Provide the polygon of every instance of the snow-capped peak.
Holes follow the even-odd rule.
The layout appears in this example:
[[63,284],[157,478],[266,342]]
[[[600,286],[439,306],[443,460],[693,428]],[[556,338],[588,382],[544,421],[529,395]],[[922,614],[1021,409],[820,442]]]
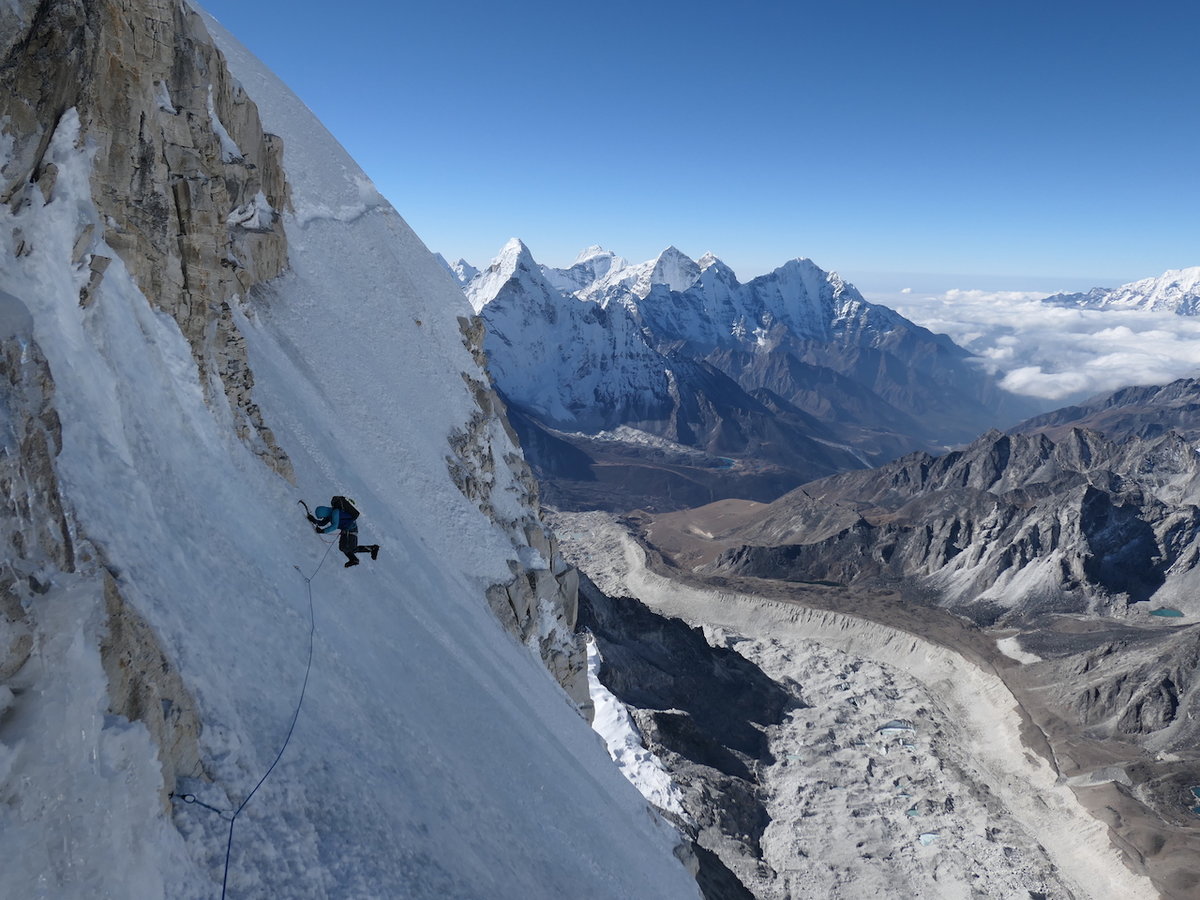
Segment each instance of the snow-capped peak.
[[711,252],[705,252],[696,263],[706,283],[717,280],[732,284],[738,283],[734,271],[723,261]]
[[492,262],[492,266],[510,267],[515,268],[521,260],[526,260],[533,265],[533,258],[528,248],[519,238],[513,237],[504,245],[496,259]]
[[618,258],[614,253],[603,248],[602,246],[594,244],[580,251],[571,265],[578,265],[599,258],[617,259]]
[[468,284],[480,271],[461,257],[450,266],[451,270],[455,275],[460,284]]
[[436,261],[453,276],[460,286],[466,286],[480,271],[462,258],[453,263],[448,262],[442,254],[435,252],[433,255]]
[[664,286],[670,291],[683,292],[696,284],[700,277],[701,271],[698,264],[672,245],[663,250],[655,259],[643,263],[614,270],[586,290],[589,296],[614,288],[624,289],[639,298],[645,298],[657,284]]
[[696,262],[672,245],[668,247],[659,255],[650,274],[650,284],[663,284],[673,291],[685,291],[699,280],[700,268]]
[[584,277],[590,264],[609,260],[603,253],[563,271],[537,265],[523,243],[515,240],[508,243],[493,263],[466,288],[467,297],[488,325],[485,342],[491,373],[508,397],[554,427],[605,429],[626,420],[628,406],[652,418],[670,405],[663,359],[649,344],[630,311],[619,305],[607,310],[579,296],[570,287],[559,289],[556,284]]
[[466,287],[465,292],[476,313],[480,312],[485,305],[495,299],[504,285],[512,278],[526,276],[540,278],[540,271],[527,246],[519,239],[514,237],[507,242],[496,257],[486,269],[478,273]]
[[1150,310],[1169,310],[1186,315],[1200,314],[1200,266],[1166,271],[1161,275],[1124,285],[1111,292],[1101,305],[1112,308],[1136,308]]
[[1114,289],[1095,288],[1085,293],[1056,294],[1045,298],[1045,302],[1057,305],[1096,309],[1134,309],[1150,311],[1171,311],[1181,315],[1200,315],[1200,266],[1186,268],[1166,271],[1162,275],[1128,283]]
[[591,245],[580,252],[570,267],[566,269],[558,269],[543,265],[541,270],[547,281],[556,289],[567,294],[587,292],[597,281],[606,278],[628,266],[627,260],[597,245]]

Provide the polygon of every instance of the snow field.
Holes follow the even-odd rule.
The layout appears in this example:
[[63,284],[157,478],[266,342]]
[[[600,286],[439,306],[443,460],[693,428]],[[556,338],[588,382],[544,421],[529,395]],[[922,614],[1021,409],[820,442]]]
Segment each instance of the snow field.
[[1007,656],[1023,664],[1029,664],[1043,661],[1041,657],[1022,649],[1018,636],[1011,636],[997,639],[997,648]]

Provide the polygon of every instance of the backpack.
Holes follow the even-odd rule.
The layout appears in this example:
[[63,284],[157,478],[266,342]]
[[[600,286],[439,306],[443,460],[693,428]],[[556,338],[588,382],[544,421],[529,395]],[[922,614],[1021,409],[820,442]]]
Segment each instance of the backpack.
[[331,500],[331,504],[332,508],[340,511],[346,520],[353,522],[359,517],[360,513],[354,506],[348,498],[341,496],[334,496]]

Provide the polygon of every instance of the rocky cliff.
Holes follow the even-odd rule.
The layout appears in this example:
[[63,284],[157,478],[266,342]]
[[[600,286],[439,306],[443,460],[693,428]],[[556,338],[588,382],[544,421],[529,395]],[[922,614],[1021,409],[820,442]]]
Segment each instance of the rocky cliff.
[[[0,199],[17,212],[35,189],[51,200],[58,169],[46,156],[52,137],[68,109],[79,117],[78,143],[92,155],[92,198],[104,224],[84,226],[76,238],[72,261],[89,274],[78,301],[88,306],[111,261],[99,245],[115,250],[147,298],[176,320],[189,342],[210,401],[222,395],[233,411],[239,436],[277,470],[290,477],[290,467],[253,397],[253,376],[232,310],[255,286],[282,272],[287,263],[287,242],[279,212],[289,203],[280,139],[263,131],[256,106],[229,72],[198,15],[179,0],[60,0],[7,7],[0,15],[0,120],[11,150],[0,169]],[[17,254],[30,251],[29,237],[14,235]]]
[[1004,435],[993,431],[962,450],[936,457],[918,453],[869,472],[850,473],[810,484],[779,500],[723,539],[735,545],[713,566],[714,570],[790,580],[847,583],[893,580],[985,622],[1022,620],[1047,611],[1123,612],[1130,604],[1144,604],[1166,586],[1190,583],[1200,541],[1200,464],[1191,445],[1173,431],[1153,439],[1111,441],[1094,432],[1073,429],[1056,442],[1043,435]]
[[756,886],[752,874],[765,868],[761,840],[770,821],[765,804],[770,790],[761,778],[763,769],[774,762],[767,734],[804,703],[793,686],[773,682],[758,667],[732,650],[710,646],[701,628],[691,628],[678,619],[657,615],[633,597],[608,597],[585,576],[581,596],[581,623],[592,634],[604,659],[598,677],[630,710],[646,748],[666,765],[681,792],[684,815],[672,817],[693,842],[699,865],[698,879],[707,900],[741,900],[755,895],[747,888]]
[[155,633],[126,601],[101,552],[77,520],[60,486],[54,463],[62,448],[61,424],[54,400],[55,388],[49,365],[33,335],[31,313],[19,299],[0,290],[0,407],[4,412],[3,452],[0,456],[0,541],[9,550],[0,568],[0,715],[24,708],[26,691],[47,691],[44,679],[25,669],[35,646],[46,647],[64,639],[43,598],[53,585],[69,585],[81,610],[95,609],[92,626],[101,637],[100,658],[109,680],[110,712],[146,726],[156,744],[162,775],[161,801],[165,804],[179,777],[203,777],[198,740],[201,726],[194,701]]
[[[446,458],[453,482],[511,541],[518,557],[510,562],[512,581],[492,585],[486,593],[490,606],[506,629],[540,655],[549,670],[590,720],[591,709],[586,672],[586,652],[581,635],[576,631],[579,607],[579,573],[561,557],[556,536],[542,521],[536,479],[519,450],[519,441],[508,421],[505,406],[483,370],[478,375],[463,375],[478,408],[467,424],[450,436],[451,455]],[[478,319],[460,319],[464,342],[482,369],[486,362],[482,351],[483,323]],[[514,506],[512,499],[496,496],[496,467],[508,469],[506,483],[517,485],[521,493]]]
[[1132,386],[1028,419],[1010,429],[1011,434],[1041,432],[1055,439],[1073,428],[1086,428],[1113,438],[1126,437],[1155,438],[1172,429],[1190,441],[1200,440],[1200,379],[1183,378],[1164,385]]
[[[8,5],[0,14],[0,141],[0,196],[15,223],[3,244],[16,260],[52,252],[50,235],[37,229],[36,209],[75,202],[69,185],[59,183],[64,156],[72,144],[91,157],[90,191],[97,215],[78,218],[70,256],[81,309],[96,303],[102,282],[116,256],[151,303],[174,318],[189,344],[208,403],[226,406],[238,437],[270,466],[289,478],[292,469],[252,397],[253,379],[232,310],[249,291],[284,269],[288,249],[278,209],[288,202],[279,141],[262,131],[257,110],[228,71],[197,15],[179,2],[68,2]],[[154,630],[126,600],[109,567],[59,489],[55,465],[62,444],[53,376],[34,335],[33,317],[22,299],[5,294],[4,375],[8,429],[4,493],[9,509],[6,545],[14,548],[0,579],[5,599],[6,654],[0,672],[16,692],[31,683],[22,669],[33,640],[54,641],[54,621],[30,599],[52,582],[68,581],[98,604],[100,655],[109,683],[110,712],[146,725],[158,749],[165,800],[179,777],[202,777],[197,706]]]

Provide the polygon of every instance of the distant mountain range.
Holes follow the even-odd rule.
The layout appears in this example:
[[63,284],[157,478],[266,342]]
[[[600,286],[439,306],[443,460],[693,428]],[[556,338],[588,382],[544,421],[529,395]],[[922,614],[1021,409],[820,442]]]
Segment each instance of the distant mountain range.
[[1006,392],[956,344],[863,297],[852,285],[802,258],[744,284],[712,253],[694,261],[672,246],[652,260],[634,265],[601,247],[589,247],[565,270],[538,264],[524,244],[514,238],[484,271],[461,261],[447,266],[487,325],[485,344],[494,381],[507,401],[526,453],[547,482],[550,499],[563,506],[679,508],[729,496],[768,500],[805,481],[847,469],[876,464],[916,448],[935,449],[963,442],[996,423],[1013,422],[1034,411],[1027,402]]
[[1200,266],[1169,271],[1160,276],[1143,279],[1114,289],[1097,287],[1085,292],[1055,294],[1045,298],[1044,302],[1054,305],[1083,309],[1167,311],[1189,316],[1200,314]]
[[902,579],[926,599],[949,605],[983,623],[1027,621],[1040,613],[1124,611],[1126,604],[1152,600],[1198,611],[1193,595],[1200,576],[1200,460],[1194,445],[1200,437],[1200,380],[1183,379],[1161,387],[1131,388],[1025,421],[1006,434],[993,430],[963,448],[941,456],[914,453],[873,470],[846,473],[807,484],[746,517],[718,539],[727,549],[710,568],[717,572],[788,580],[879,583]]
[[906,580],[909,589],[951,606],[983,624],[1023,621],[1044,612],[1108,613],[1162,594],[1177,603],[1194,590],[1200,541],[1200,460],[1190,443],[1172,431],[1153,439],[1110,440],[1095,432],[1073,427],[1055,441],[1043,434],[986,434],[967,447],[936,458],[919,452],[873,470],[844,474],[803,486],[770,505],[723,539],[731,546],[713,567],[714,571],[788,580],[852,583]]

